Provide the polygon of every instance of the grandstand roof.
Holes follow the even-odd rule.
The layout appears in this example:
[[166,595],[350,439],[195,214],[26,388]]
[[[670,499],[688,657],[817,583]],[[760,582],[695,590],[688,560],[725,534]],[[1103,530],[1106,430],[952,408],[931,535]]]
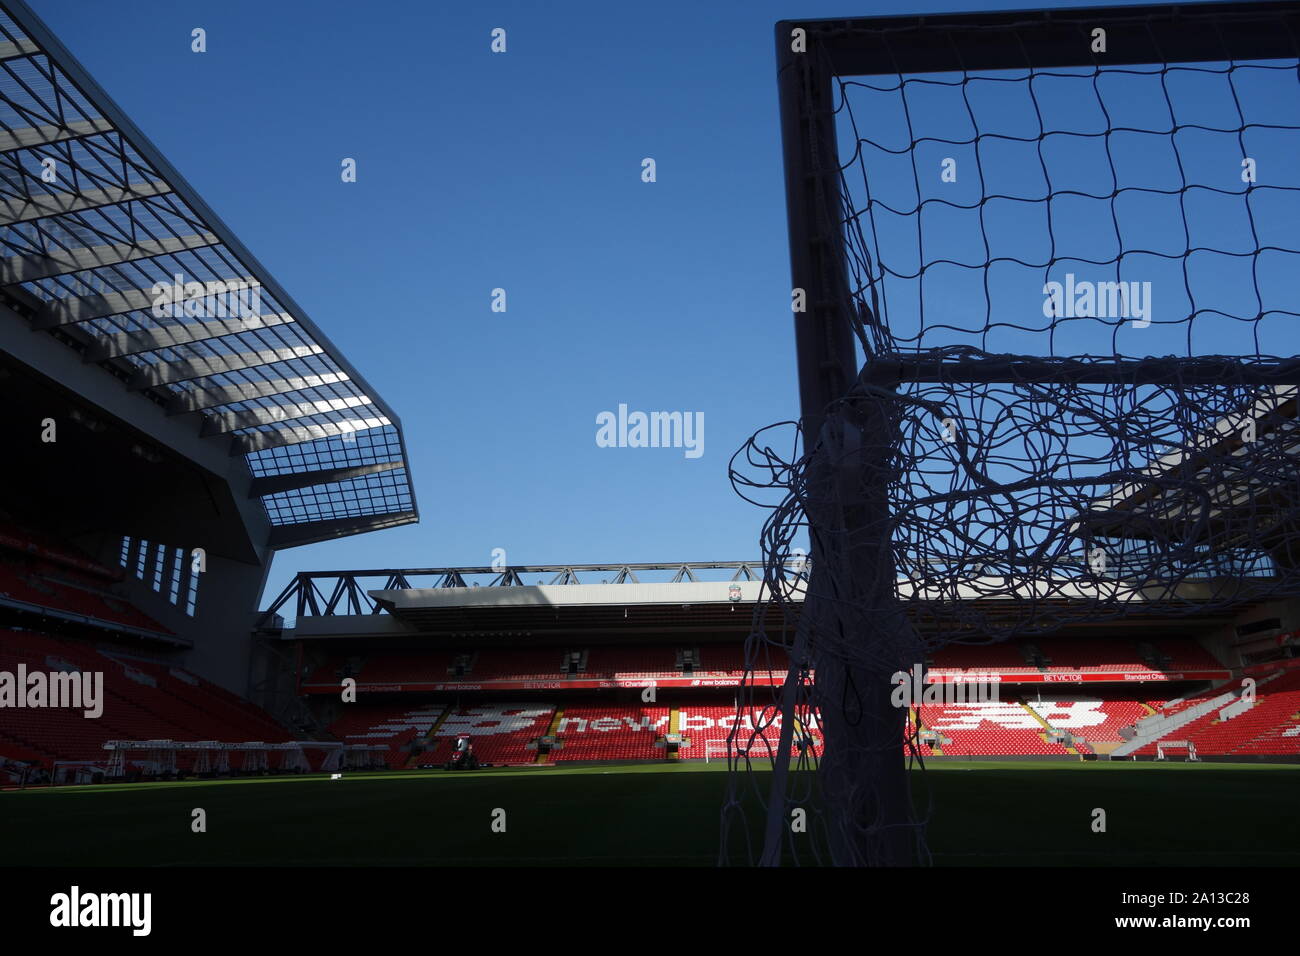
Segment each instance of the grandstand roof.
[[[1086,521],[1097,534],[1136,538],[1166,535],[1191,541],[1212,539],[1220,546],[1242,545],[1267,546],[1276,535],[1296,523],[1295,479],[1300,472],[1300,422],[1297,418],[1300,390],[1294,386],[1265,386],[1254,403],[1240,414],[1222,418],[1204,432],[1194,436],[1185,448],[1177,449],[1146,466],[1137,480],[1127,482],[1091,504]],[[1258,461],[1242,431],[1252,423],[1257,439],[1269,438],[1268,454]]]
[[[735,603],[731,587],[740,585],[748,602],[758,597],[762,567],[758,562],[671,562],[570,565],[518,565],[300,572],[263,613],[267,616],[288,610],[293,617],[322,616],[417,612],[425,608],[484,607],[514,607],[633,604]],[[786,579],[796,583],[801,572],[787,568]],[[369,586],[371,580],[381,585],[377,590]]]
[[[452,636],[502,637],[583,632],[634,637],[652,633],[743,633],[751,629],[754,604],[764,598],[760,561],[394,569],[300,572],[261,615],[261,625],[294,638],[396,637],[435,632]],[[900,581],[900,596],[909,608],[955,600],[978,603],[987,618],[1019,619],[1026,599],[1061,607],[1102,602],[1127,605],[1126,622],[1078,620],[1078,627],[1116,633],[1124,627],[1167,629],[1181,634],[1186,628],[1223,620],[1260,599],[1253,581],[1181,580],[1165,586],[1112,580],[1009,581],[1001,575],[955,579],[939,588]],[[807,569],[790,564],[783,570],[786,603],[768,610],[767,627],[779,630],[787,612],[802,605]],[[1182,608],[1175,616],[1167,610],[1170,599]],[[1233,599],[1223,607],[1225,593]]]
[[268,546],[280,548],[417,521],[418,515],[400,422],[392,410],[240,241],[21,0],[0,0],[0,306],[39,333],[51,336],[119,380],[122,389],[146,394],[169,415],[191,415],[196,433],[244,458],[252,476],[251,495],[260,500],[272,528]]

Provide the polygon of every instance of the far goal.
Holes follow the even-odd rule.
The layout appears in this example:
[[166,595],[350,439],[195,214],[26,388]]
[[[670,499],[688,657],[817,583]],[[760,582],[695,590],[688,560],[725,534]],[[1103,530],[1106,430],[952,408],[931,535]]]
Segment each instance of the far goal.
[[1163,741],[1157,743],[1156,760],[1167,760],[1174,754],[1181,751],[1186,761],[1200,761],[1193,741]]

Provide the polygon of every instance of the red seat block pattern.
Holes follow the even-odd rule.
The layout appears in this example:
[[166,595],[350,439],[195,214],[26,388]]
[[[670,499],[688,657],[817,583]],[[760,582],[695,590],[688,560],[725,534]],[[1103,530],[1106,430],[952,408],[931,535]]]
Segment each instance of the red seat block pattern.
[[655,741],[668,730],[670,713],[667,707],[643,707],[627,705],[596,707],[589,706],[565,708],[557,727],[557,736],[564,746],[551,752],[552,761],[597,760],[647,760],[664,759],[666,751],[655,746]]
[[[194,741],[199,740],[284,742],[293,736],[259,707],[172,665],[115,649],[100,650],[86,641],[64,640],[32,632],[4,630],[0,632],[0,670],[15,672],[21,662],[30,672],[75,671],[103,674],[102,714],[97,718],[85,718],[83,711],[56,708],[30,709],[6,708],[0,716],[0,755],[29,760],[34,752],[47,766],[55,760],[108,761],[103,742],[113,739]],[[192,756],[178,756],[178,766],[186,768]]]
[[[717,760],[722,758],[715,749],[707,746],[711,742],[727,742],[734,726],[737,730],[733,746],[737,751],[745,750],[752,761],[766,760],[777,752],[782,722],[780,713],[770,707],[761,708],[752,713],[745,713],[738,720],[736,706],[729,705],[683,705],[679,711],[679,729],[683,736],[690,739],[691,745],[680,750],[680,757],[684,759],[705,759],[711,748]],[[822,753],[822,737],[815,719],[800,720],[798,729],[802,727],[813,740],[812,751],[819,759]]]
[[939,747],[945,756],[978,755],[1041,755],[1072,756],[1063,745],[1047,742],[1044,738],[1045,728],[1020,704],[1007,701],[925,706],[920,707],[922,724],[950,740]]
[[1111,701],[1091,700],[1087,701],[1037,701],[1026,704],[1055,729],[1064,730],[1092,742],[1120,742],[1123,738],[1118,734],[1121,728],[1132,725],[1148,714],[1145,708],[1137,701]]
[[327,729],[343,743],[362,744],[381,744],[388,747],[386,758],[388,765],[395,769],[405,766],[411,752],[403,746],[427,735],[445,708],[439,704],[422,707],[399,704],[377,705],[345,704],[338,719]]
[[475,752],[480,762],[496,764],[523,764],[535,762],[537,751],[527,747],[528,742],[546,734],[554,715],[555,705],[546,703],[514,704],[491,703],[460,709],[446,718],[436,733],[437,743],[432,752],[422,756],[419,762],[440,764],[449,759],[457,736],[464,734],[472,739]]

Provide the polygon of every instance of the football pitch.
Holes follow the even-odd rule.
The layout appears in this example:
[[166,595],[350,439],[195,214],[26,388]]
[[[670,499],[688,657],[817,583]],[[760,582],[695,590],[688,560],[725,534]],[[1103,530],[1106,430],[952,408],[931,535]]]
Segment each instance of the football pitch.
[[[56,788],[0,793],[0,833],[8,864],[21,866],[336,865],[493,865],[710,866],[717,864],[725,766],[655,764],[487,770],[456,774],[436,771],[269,778]],[[933,806],[927,837],[935,865],[1175,865],[1300,865],[1300,830],[1290,823],[1300,772],[1298,765],[1105,763],[1045,764],[950,761],[911,774],[919,812]],[[192,832],[196,809],[205,813],[206,833]],[[1106,832],[1094,832],[1094,811],[1105,810]]]

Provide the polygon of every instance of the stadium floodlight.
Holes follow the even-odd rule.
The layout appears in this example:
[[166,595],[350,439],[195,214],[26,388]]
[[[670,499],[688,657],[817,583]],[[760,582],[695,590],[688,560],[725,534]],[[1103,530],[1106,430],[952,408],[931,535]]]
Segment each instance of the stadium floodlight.
[[[1300,591],[1299,361],[1293,328],[1300,315],[1300,173],[1291,158],[1300,146],[1300,11],[1290,2],[1123,7],[781,22],[776,29],[803,447],[785,459],[765,428],[740,450],[731,475],[740,494],[777,493],[764,527],[765,591],[746,650],[751,665],[776,651],[790,654],[789,679],[776,693],[746,685],[737,715],[782,713],[782,735],[766,793],[733,753],[748,749],[747,733],[732,734],[733,771],[723,816],[722,862],[732,860],[749,806],[758,801],[766,821],[761,850],[744,855],[767,866],[806,858],[843,865],[925,863],[924,827],[913,811],[904,753],[921,758],[915,738],[905,741],[908,713],[889,702],[890,677],[949,641],[980,643],[1048,632],[1069,621],[1120,619],[1157,606],[1166,614],[1204,612]],[[802,534],[808,534],[812,572],[793,632],[767,633],[765,606],[787,602],[790,584],[781,572]],[[792,747],[798,714],[817,722],[825,739],[821,762]],[[803,809],[811,821],[805,833],[790,826],[792,812]]]

